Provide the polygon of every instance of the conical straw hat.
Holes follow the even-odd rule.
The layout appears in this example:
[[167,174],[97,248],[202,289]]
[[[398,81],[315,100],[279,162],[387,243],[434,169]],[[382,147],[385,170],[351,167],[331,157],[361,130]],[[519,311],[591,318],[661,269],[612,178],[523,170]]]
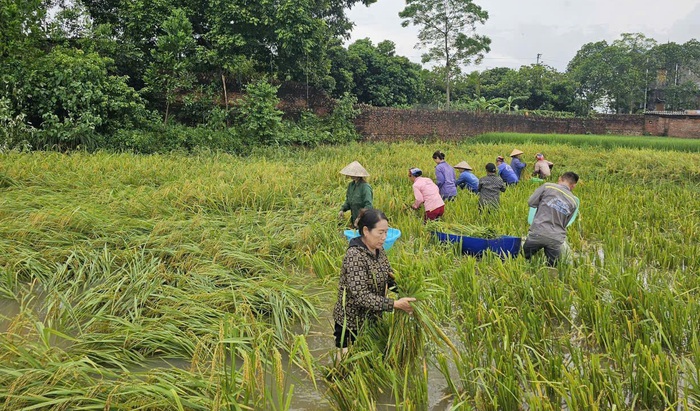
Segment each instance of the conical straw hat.
[[369,177],[369,174],[363,166],[357,161],[353,161],[353,162],[349,164],[340,171],[340,174],[353,177]]
[[471,166],[465,161],[462,161],[460,162],[453,167],[455,168],[467,170],[473,170]]
[[512,153],[511,151],[510,157],[516,156],[524,153],[522,151],[517,149],[513,149]]

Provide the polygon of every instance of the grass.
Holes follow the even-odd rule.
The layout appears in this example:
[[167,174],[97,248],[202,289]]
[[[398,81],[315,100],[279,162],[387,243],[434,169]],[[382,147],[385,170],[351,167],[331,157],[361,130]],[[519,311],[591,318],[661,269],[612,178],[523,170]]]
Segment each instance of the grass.
[[[700,272],[700,218],[696,201],[700,192],[700,153],[650,148],[580,146],[556,138],[527,136],[517,143],[526,161],[540,151],[556,164],[555,174],[571,169],[582,176],[576,191],[583,210],[567,236],[574,253],[573,264],[550,270],[540,257],[529,263],[521,257],[503,260],[489,253],[480,259],[461,255],[456,246],[436,243],[417,213],[402,207],[413,198],[406,170],[414,165],[433,177],[432,153],[440,148],[452,164],[466,159],[480,177],[485,164],[511,152],[514,142],[489,138],[429,146],[415,143],[354,144],[312,149],[264,149],[244,158],[225,154],[144,156],[125,154],[3,154],[0,167],[3,195],[0,205],[0,294],[11,307],[0,320],[0,401],[6,409],[290,409],[298,407],[424,410],[434,403],[435,373],[452,409],[690,409],[700,406],[699,282],[694,273]],[[331,323],[325,323],[334,302],[338,273],[347,242],[337,217],[348,180],[336,172],[356,158],[368,169],[376,205],[403,234],[388,253],[403,295],[418,297],[415,315],[386,314],[377,326],[367,330],[328,381],[318,379],[332,357]],[[479,215],[476,196],[462,191],[447,208],[444,224],[488,227],[501,234],[526,236],[527,199],[538,184],[526,181],[505,191],[497,214]],[[311,329],[322,329],[326,346],[310,346]],[[301,400],[297,392],[304,387],[315,392],[315,400]]]
[[700,152],[700,140],[696,139],[649,136],[596,135],[546,134],[504,133],[487,133],[472,140],[476,143],[484,143],[488,142],[495,143],[526,144],[530,143],[543,144],[566,144],[586,148],[604,149],[608,150],[620,148],[645,149],[653,149],[667,151],[694,152]]

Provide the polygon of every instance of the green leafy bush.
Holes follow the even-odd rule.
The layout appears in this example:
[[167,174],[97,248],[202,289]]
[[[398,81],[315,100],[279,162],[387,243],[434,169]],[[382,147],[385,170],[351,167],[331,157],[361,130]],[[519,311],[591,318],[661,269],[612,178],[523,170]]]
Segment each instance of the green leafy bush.
[[124,77],[109,75],[107,69],[112,61],[97,54],[79,50],[56,47],[50,52],[37,59],[24,62],[12,94],[19,97],[15,104],[18,111],[26,114],[28,122],[38,129],[33,144],[37,148],[57,148],[61,150],[80,148],[94,149],[103,145],[103,138],[121,129],[133,128],[144,124],[148,121],[149,115],[141,98],[135,90],[127,85]]
[[330,115],[326,117],[325,122],[327,129],[330,134],[330,139],[324,142],[335,143],[346,143],[352,141],[357,140],[359,136],[352,121],[360,114],[360,110],[356,108],[357,102],[357,97],[346,92],[338,101],[334,109]]
[[337,103],[332,113],[324,117],[320,117],[309,111],[302,112],[297,122],[283,122],[283,128],[277,141],[281,144],[299,145],[312,147],[322,144],[330,144],[345,143],[358,140],[359,136],[352,121],[360,112],[355,106],[357,101],[356,96],[346,93]]
[[190,152],[205,149],[235,153],[242,152],[244,148],[244,143],[234,128],[224,129],[212,129],[206,126],[190,127],[175,125],[166,126],[161,125],[148,130],[130,129],[117,132],[111,142],[110,148],[144,154],[161,153],[166,153],[174,151],[185,151]]
[[323,129],[321,119],[309,111],[300,113],[300,117],[296,122],[290,121],[284,121],[282,129],[278,141],[283,144],[296,145],[314,147],[330,139],[330,133]]
[[15,149],[23,151],[32,149],[29,141],[31,141],[36,130],[26,122],[26,116],[22,113],[17,114],[12,112],[10,100],[6,98],[0,98],[0,151],[5,151]]
[[263,80],[249,84],[246,88],[246,95],[238,104],[237,111],[238,126],[241,134],[245,136],[247,144],[264,144],[278,143],[279,133],[282,128],[282,112],[275,107],[279,104],[279,100],[276,94],[278,88]]

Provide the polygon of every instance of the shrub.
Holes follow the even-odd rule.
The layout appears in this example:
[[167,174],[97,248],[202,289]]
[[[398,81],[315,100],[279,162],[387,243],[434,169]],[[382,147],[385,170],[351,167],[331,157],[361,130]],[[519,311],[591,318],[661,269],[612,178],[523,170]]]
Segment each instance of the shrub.
[[264,80],[261,80],[250,84],[246,88],[246,96],[239,102],[237,107],[240,133],[246,137],[246,142],[253,145],[257,144],[266,145],[272,143],[278,143],[279,134],[282,128],[282,112],[276,108],[280,100],[276,96],[277,88]]
[[30,143],[36,130],[26,122],[26,116],[22,113],[17,114],[12,111],[10,99],[5,98],[0,98],[0,152],[16,149],[21,151],[30,150],[32,145]]
[[121,130],[114,136],[111,148],[145,154],[160,153],[165,153],[182,150],[189,152],[196,151],[200,149],[208,149],[233,153],[243,152],[244,146],[242,139],[233,128],[218,130],[212,129],[205,126],[191,127],[179,125],[173,125],[167,126],[159,125],[147,130]]
[[328,131],[330,135],[330,139],[325,141],[331,143],[345,143],[357,140],[359,136],[355,128],[353,120],[361,113],[359,109],[355,108],[357,103],[357,97],[346,92],[338,101],[334,109],[330,115],[326,117],[325,122]]
[[26,114],[28,122],[39,130],[33,145],[39,148],[75,149],[79,147],[93,149],[103,145],[102,136],[107,136],[119,130],[143,125],[147,120],[149,115],[141,98],[135,90],[127,85],[124,77],[108,75],[107,67],[112,61],[95,53],[87,53],[80,50],[56,47],[49,53],[37,59],[25,62],[17,79],[12,95],[21,96],[16,102],[17,110]]
[[321,129],[321,122],[319,118],[310,111],[303,111],[296,122],[292,121],[284,121],[280,137],[278,141],[283,144],[307,146],[314,147],[321,143],[328,134]]

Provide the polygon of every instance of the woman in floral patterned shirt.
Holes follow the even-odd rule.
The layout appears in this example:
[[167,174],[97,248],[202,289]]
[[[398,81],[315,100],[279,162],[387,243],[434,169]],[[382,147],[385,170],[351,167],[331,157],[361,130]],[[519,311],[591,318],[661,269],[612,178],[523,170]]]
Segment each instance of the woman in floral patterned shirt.
[[396,300],[386,297],[387,289],[394,286],[393,272],[383,247],[388,231],[388,222],[384,213],[376,209],[366,209],[361,211],[357,221],[360,236],[351,240],[343,261],[339,282],[338,299],[333,312],[335,323],[334,335],[337,347],[342,349],[341,355],[345,353],[349,344],[353,342],[365,321],[376,319],[385,311],[402,310],[409,314],[413,312],[410,302],[415,301],[413,297],[404,297]]

